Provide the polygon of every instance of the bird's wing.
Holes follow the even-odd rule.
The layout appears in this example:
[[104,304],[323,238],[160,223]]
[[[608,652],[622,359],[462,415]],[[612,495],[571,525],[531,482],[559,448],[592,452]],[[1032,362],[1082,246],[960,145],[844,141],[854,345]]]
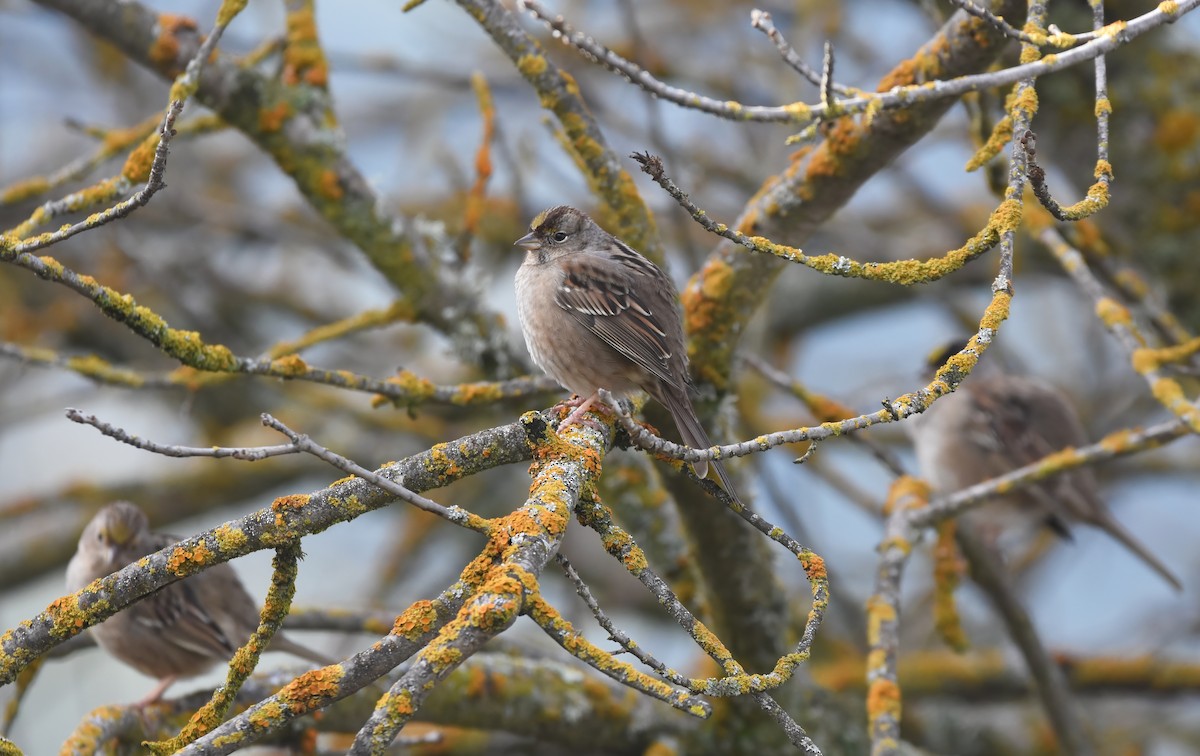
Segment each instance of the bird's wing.
[[618,240],[614,240],[618,250],[616,255],[580,254],[572,256],[555,296],[555,302],[591,331],[638,366],[669,385],[682,388],[686,385],[685,355],[672,351],[669,334],[682,332],[674,286],[663,272]]
[[[992,434],[998,455],[1006,461],[1004,472],[1028,465],[1065,448],[1087,444],[1086,432],[1070,401],[1054,387],[1041,381],[1022,377],[1003,376],[989,381],[973,392],[973,399],[985,410],[992,427]],[[1077,518],[1091,521],[1095,520],[1094,512],[1103,510],[1093,474],[1085,468],[1068,472],[1026,489],[1026,495],[1037,501],[1047,512],[1058,513],[1064,508]]]
[[[226,659],[244,642],[246,638],[231,638],[227,628],[221,626],[213,612],[206,609],[199,597],[200,590],[219,581],[225,571],[232,573],[232,566],[221,564],[185,579],[165,586],[126,610],[138,624],[186,650],[203,656]],[[152,553],[178,541],[175,537],[162,534],[150,534],[137,549],[145,554]],[[220,595],[217,602],[223,603],[235,597]]]
[[145,627],[159,633],[176,645],[201,656],[225,659],[234,653],[244,639],[232,639],[198,601],[194,587],[188,583],[199,575],[167,586],[144,599],[145,611],[136,613],[135,619]]
[[1029,464],[1063,448],[1081,445],[1087,443],[1086,434],[1078,417],[1068,400],[1053,387],[1036,380],[1005,376],[979,385],[972,393],[972,398],[990,420],[993,439],[997,449],[1011,464],[1011,469]]

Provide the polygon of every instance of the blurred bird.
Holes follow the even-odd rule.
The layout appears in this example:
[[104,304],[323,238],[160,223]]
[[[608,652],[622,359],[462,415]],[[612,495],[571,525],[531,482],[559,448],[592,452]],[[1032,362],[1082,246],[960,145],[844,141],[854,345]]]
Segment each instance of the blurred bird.
[[[948,494],[1030,464],[1063,448],[1084,446],[1089,442],[1081,421],[1067,397],[1051,385],[1034,378],[1005,374],[980,374],[976,370],[953,393],[943,397],[908,423],[921,473],[937,493]],[[966,513],[967,518],[980,524],[984,530],[1018,531],[1042,523],[1069,540],[1068,522],[1078,521],[1097,527],[1118,541],[1177,590],[1183,590],[1179,579],[1111,515],[1101,498],[1093,471],[1083,466],[1025,488]]]
[[[227,662],[259,625],[259,609],[229,564],[219,564],[186,579],[166,585],[90,629],[99,646],[124,663],[160,681],[156,688],[137,705],[142,706],[158,701],[169,686],[179,679],[201,674],[219,662]],[[100,510],[84,529],[76,551],[67,568],[67,588],[73,592],[179,540],[173,536],[151,533],[145,512],[129,502],[118,501]],[[267,650],[287,652],[324,666],[335,662],[277,633]]]
[[[577,422],[600,398],[597,390],[603,388],[619,396],[642,390],[668,409],[686,446],[702,450],[713,446],[690,403],[688,363],[676,289],[670,278],[652,262],[598,226],[589,216],[570,206],[556,206],[534,217],[529,232],[514,243],[528,251],[516,277],[516,300],[525,341],[535,363],[560,384],[580,397],[581,402],[562,424]],[[726,491],[737,501],[738,496],[720,459],[711,462]],[[697,476],[705,477],[709,463],[702,461],[692,464]]]

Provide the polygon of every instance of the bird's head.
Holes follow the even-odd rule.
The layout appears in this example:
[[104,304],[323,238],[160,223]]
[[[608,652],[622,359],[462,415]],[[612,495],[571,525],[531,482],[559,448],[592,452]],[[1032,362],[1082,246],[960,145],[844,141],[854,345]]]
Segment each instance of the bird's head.
[[531,221],[529,233],[514,242],[514,246],[518,246],[530,251],[559,248],[569,250],[580,245],[580,239],[593,228],[598,228],[586,214],[572,207],[563,205],[554,207],[540,213]]
[[118,501],[107,506],[98,512],[85,529],[80,539],[80,549],[95,550],[103,553],[111,564],[115,562],[117,553],[131,544],[137,537],[148,529],[148,518],[140,508],[126,501]]

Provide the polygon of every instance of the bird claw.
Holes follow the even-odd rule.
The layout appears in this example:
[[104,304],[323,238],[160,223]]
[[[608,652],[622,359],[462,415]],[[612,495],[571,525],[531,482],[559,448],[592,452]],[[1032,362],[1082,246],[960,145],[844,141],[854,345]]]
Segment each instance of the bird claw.
[[593,409],[600,413],[607,409],[599,399],[598,393],[584,399],[576,395],[558,405],[567,407],[574,406],[574,410],[559,424],[559,430],[573,424],[584,425],[603,432],[605,426],[602,422],[585,417],[587,412]]

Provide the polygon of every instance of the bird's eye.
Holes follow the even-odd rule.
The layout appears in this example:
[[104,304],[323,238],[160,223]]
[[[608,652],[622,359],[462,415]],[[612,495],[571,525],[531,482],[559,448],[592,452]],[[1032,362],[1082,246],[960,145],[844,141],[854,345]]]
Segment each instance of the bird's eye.
[[561,243],[567,240],[568,236],[565,232],[559,231],[552,234],[552,239],[557,243]]

